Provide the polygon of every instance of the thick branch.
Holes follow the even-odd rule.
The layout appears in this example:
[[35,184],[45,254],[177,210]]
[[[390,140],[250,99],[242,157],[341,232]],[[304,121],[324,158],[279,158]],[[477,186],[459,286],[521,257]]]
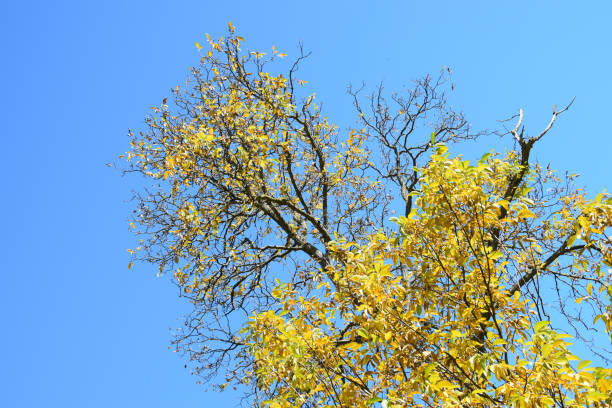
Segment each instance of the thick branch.
[[545,270],[554,262],[561,256],[572,252],[573,251],[582,249],[586,247],[586,245],[575,245],[571,247],[567,248],[567,244],[570,238],[567,238],[559,248],[552,254],[542,263],[538,266],[534,266],[531,270],[524,275],[511,287],[510,291],[510,295],[511,295],[518,291],[523,287],[533,280],[538,273]]

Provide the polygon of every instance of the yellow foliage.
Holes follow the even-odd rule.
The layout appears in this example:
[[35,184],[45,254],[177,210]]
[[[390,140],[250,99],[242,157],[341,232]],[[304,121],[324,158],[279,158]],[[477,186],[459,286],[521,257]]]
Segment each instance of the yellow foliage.
[[[185,342],[190,359],[202,364],[196,372],[227,367],[227,380],[251,387],[258,402],[267,407],[323,406],[366,407],[378,403],[385,407],[611,407],[612,371],[572,355],[563,323],[545,321],[550,291],[559,291],[558,308],[569,317],[566,300],[574,302],[603,331],[612,332],[612,243],[608,237],[612,226],[612,201],[604,193],[589,201],[582,191],[569,188],[549,170],[529,164],[529,152],[536,140],[513,132],[522,150],[501,155],[488,153],[475,164],[450,154],[444,142],[469,139],[463,117],[439,107],[436,131],[428,142],[406,146],[424,105],[441,106],[430,82],[424,81],[407,102],[396,97],[399,109],[394,117],[379,96],[370,117],[355,103],[363,128],[341,132],[321,112],[314,95],[297,95],[305,81],[295,78],[295,65],[287,75],[269,73],[265,65],[286,54],[241,51],[243,41],[229,22],[230,37],[214,40],[207,36],[209,47],[184,90],[176,87],[174,105],[163,102],[147,120],[148,132],[132,134],[129,171],[141,173],[151,184],[145,193],[136,194],[137,210],[131,228],[145,236],[136,253],[170,274],[196,310],[176,342]],[[389,219],[389,207],[403,207],[400,216]]]
[[[596,368],[594,374],[586,371],[589,361],[572,364],[577,358],[568,349],[567,335],[552,330],[547,322],[532,323],[536,318],[531,303],[517,292],[511,297],[509,291],[514,279],[504,261],[512,257],[520,269],[530,269],[534,263],[532,247],[526,245],[523,251],[513,254],[503,248],[493,250],[491,233],[535,216],[525,205],[507,203],[509,219],[499,219],[498,204],[504,193],[506,176],[517,170],[511,158],[493,159],[472,167],[459,158],[450,159],[441,145],[423,170],[416,212],[410,217],[396,220],[401,231],[400,242],[381,234],[371,236],[367,244],[360,246],[342,240],[330,242],[329,246],[338,262],[326,272],[334,277],[334,290],[304,297],[287,285],[277,288],[284,318],[268,312],[254,315],[243,333],[257,367],[253,374],[262,388],[275,390],[267,405],[287,403],[287,398],[316,406],[369,406],[375,396],[383,396],[391,407],[443,406],[447,407],[482,406],[550,407],[560,405],[568,407],[602,406],[611,402],[610,389],[612,369]],[[609,211],[610,205],[586,204],[584,211],[589,215],[591,206],[598,205],[597,215]],[[513,239],[528,240],[517,232]],[[602,225],[610,226],[612,218],[606,218]],[[556,227],[563,228],[565,221],[560,219]]]

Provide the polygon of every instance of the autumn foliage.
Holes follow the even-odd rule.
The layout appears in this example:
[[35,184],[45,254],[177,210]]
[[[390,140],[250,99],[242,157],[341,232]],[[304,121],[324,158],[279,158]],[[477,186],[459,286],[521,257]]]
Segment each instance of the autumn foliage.
[[[446,77],[421,79],[404,95],[392,95],[389,104],[381,88],[365,99],[360,91],[352,91],[359,127],[341,132],[323,115],[313,95],[305,94],[305,81],[296,77],[304,53],[289,64],[275,48],[271,54],[241,51],[243,41],[230,25],[229,37],[212,41],[185,87],[174,89],[174,101],[162,104],[147,121],[147,131],[133,135],[127,171],[142,174],[149,185],[136,193],[135,227],[142,238],[133,257],[156,265],[161,273],[170,273],[193,308],[173,343],[205,380],[216,379],[221,389],[231,383],[244,391],[247,404],[275,407],[314,406],[363,407],[603,407],[612,404],[612,371],[573,354],[572,342],[588,346],[601,362],[610,362],[612,303],[612,200],[604,193],[591,200],[572,184],[573,176],[559,178],[553,171],[530,162],[530,152],[566,109],[554,110],[550,125],[533,137],[524,130],[522,110],[508,136],[516,148],[505,153],[489,152],[473,163],[452,152],[454,142],[482,139],[483,133],[473,133],[463,116],[447,106],[443,90]],[[273,73],[275,67],[286,67],[285,74]]]

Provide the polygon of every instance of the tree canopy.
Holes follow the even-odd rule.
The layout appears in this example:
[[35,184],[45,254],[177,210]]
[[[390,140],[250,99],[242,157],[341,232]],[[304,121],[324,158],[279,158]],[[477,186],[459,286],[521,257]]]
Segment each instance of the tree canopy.
[[406,93],[387,96],[381,86],[369,95],[351,88],[358,126],[342,131],[323,114],[314,95],[306,95],[297,71],[307,55],[301,51],[291,64],[273,47],[271,54],[242,51],[243,41],[231,25],[228,37],[209,41],[198,67],[193,68],[186,86],[174,88],[172,102],[165,100],[146,121],[147,131],[133,133],[126,171],[142,174],[147,185],[136,192],[133,227],[142,237],[133,257],[153,264],[172,277],[193,308],[173,342],[202,379],[241,386],[248,404],[276,407],[311,406],[364,407],[379,404],[385,407],[532,407],[609,406],[612,402],[612,371],[575,355],[569,348],[573,341],[587,346],[603,363],[610,363],[610,334],[612,330],[612,200],[605,192],[591,199],[573,183],[575,175],[558,176],[554,171],[529,160],[533,147],[551,130],[558,116],[570,108],[554,109],[549,125],[533,135],[523,127],[523,111],[515,116],[506,137],[515,146],[504,153],[487,152],[475,164],[452,152],[456,142],[480,139],[486,144],[485,132],[474,132],[462,114],[450,108],[446,100],[447,74],[420,79]]

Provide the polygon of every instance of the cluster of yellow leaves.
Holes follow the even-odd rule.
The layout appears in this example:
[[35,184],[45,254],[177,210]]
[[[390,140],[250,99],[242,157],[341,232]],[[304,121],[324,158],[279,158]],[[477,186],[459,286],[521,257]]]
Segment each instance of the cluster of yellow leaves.
[[[156,241],[167,247],[168,256],[152,256],[164,271],[171,270],[185,293],[210,292],[210,275],[229,264],[254,265],[263,253],[257,248],[283,247],[289,238],[299,248],[306,235],[325,242],[330,218],[339,219],[370,203],[376,183],[361,177],[359,171],[367,162],[367,153],[363,146],[363,134],[354,131],[342,144],[336,142],[336,128],[321,115],[313,94],[297,105],[293,87],[283,75],[273,75],[261,69],[263,53],[243,55],[240,51],[241,37],[233,35],[227,39],[213,40],[209,37],[210,50],[202,57],[202,68],[194,69],[195,89],[190,91],[175,90],[176,103],[187,108],[189,115],[174,115],[165,102],[147,122],[151,131],[134,136],[128,158],[135,169],[160,183],[159,191],[142,211],[138,222],[145,227],[155,224],[171,224],[172,228],[153,233]],[[237,237],[242,232],[256,229],[257,240],[262,241],[270,234],[270,240],[260,244],[245,240],[214,251],[220,235]],[[235,277],[225,273],[221,289],[225,290],[240,281],[239,291],[250,282],[237,272]],[[338,204],[339,200],[351,201],[350,207]],[[285,56],[273,48],[274,57]],[[177,263],[186,259],[187,263],[178,268]],[[250,63],[255,72],[247,72]],[[309,223],[300,223],[306,217]]]
[[[407,216],[394,219],[393,233],[370,233],[384,227],[367,218],[378,211],[380,184],[367,178],[369,168],[367,131],[351,131],[344,141],[338,141],[337,129],[320,112],[313,95],[297,101],[293,82],[303,86],[306,82],[263,70],[268,59],[285,56],[273,47],[271,57],[262,52],[241,53],[241,42],[230,22],[230,38],[215,41],[208,37],[209,50],[203,54],[201,67],[193,70],[192,89],[175,90],[176,115],[164,102],[147,121],[150,132],[134,135],[128,157],[134,170],[159,183],[154,191],[139,200],[137,228],[150,238],[141,244],[147,261],[159,264],[160,271],[172,271],[183,293],[206,312],[221,310],[228,313],[244,307],[251,292],[266,299],[257,308],[276,300],[276,308],[254,313],[239,336],[209,337],[212,342],[227,341],[230,348],[221,351],[222,357],[235,346],[247,372],[243,380],[268,398],[263,404],[271,407],[316,406],[369,406],[380,401],[384,407],[486,407],[611,406],[612,370],[592,367],[569,352],[567,336],[540,319],[525,288],[537,279],[556,278],[569,283],[579,307],[589,305],[596,323],[612,333],[612,243],[608,237],[612,221],[612,200],[603,194],[590,201],[579,191],[560,197],[553,203],[529,198],[530,181],[555,177],[537,166],[523,179],[527,169],[514,152],[502,157],[487,153],[477,164],[450,157],[444,144],[437,144],[428,164],[419,170],[412,194],[415,206]],[[289,277],[302,286],[279,282],[270,295],[266,271],[273,263],[302,252],[322,268],[306,267]],[[509,180],[519,181],[510,189]]]
[[[254,314],[242,335],[256,364],[245,380],[270,393],[270,398],[262,404],[269,407],[319,406],[343,406],[366,407],[378,401],[389,407],[479,407],[502,406],[525,407],[604,407],[612,403],[612,369],[588,367],[590,361],[581,361],[568,350],[567,335],[555,332],[546,321],[534,322],[533,304],[511,288],[518,278],[514,274],[542,266],[543,260],[533,259],[538,253],[518,226],[538,217],[536,207],[524,196],[510,204],[504,197],[508,177],[519,169],[513,154],[503,158],[485,157],[475,166],[459,158],[451,158],[441,144],[422,173],[416,208],[409,216],[397,219],[401,233],[395,236],[373,235],[365,246],[339,239],[328,246],[338,262],[323,274],[312,276],[320,285],[307,296],[280,282],[273,295],[278,299],[280,310]],[[588,248],[607,243],[596,236],[612,225],[612,204],[599,198],[590,202],[576,199],[580,216],[571,218],[564,207],[548,228],[570,225]],[[496,242],[496,234],[512,235],[513,242],[526,241],[519,251],[507,249]],[[547,230],[542,234],[553,240],[557,235]],[[610,315],[601,315],[606,324],[610,330]],[[578,265],[583,274],[587,266]],[[565,241],[566,249],[574,243]]]

